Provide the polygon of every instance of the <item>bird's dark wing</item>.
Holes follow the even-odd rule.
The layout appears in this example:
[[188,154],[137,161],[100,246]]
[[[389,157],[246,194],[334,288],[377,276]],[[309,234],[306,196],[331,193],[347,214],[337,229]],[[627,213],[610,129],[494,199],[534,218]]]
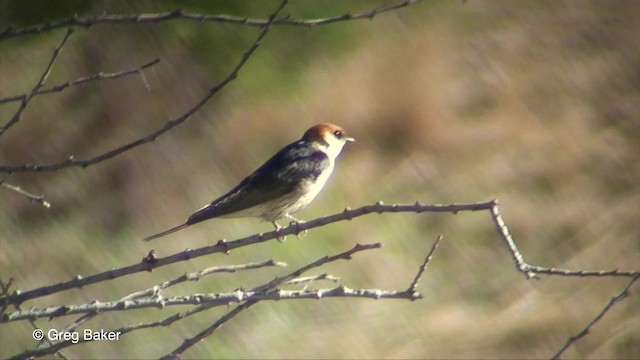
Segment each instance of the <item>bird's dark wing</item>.
[[230,214],[270,201],[294,191],[300,184],[306,181],[315,181],[326,168],[330,166],[330,161],[327,155],[305,141],[298,141],[287,146],[277,153],[238,185],[226,194],[215,200],[189,217],[186,224],[192,224],[212,218]]

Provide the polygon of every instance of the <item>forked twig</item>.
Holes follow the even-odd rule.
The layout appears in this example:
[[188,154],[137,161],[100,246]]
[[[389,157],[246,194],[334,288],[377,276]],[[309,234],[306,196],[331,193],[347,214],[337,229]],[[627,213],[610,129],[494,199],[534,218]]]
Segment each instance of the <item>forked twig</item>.
[[[271,259],[266,261],[254,263],[250,263],[238,265],[216,266],[207,268],[202,270],[182,275],[171,280],[166,281],[144,290],[134,292],[119,299],[118,302],[123,304],[127,301],[145,297],[159,297],[161,292],[168,288],[187,281],[198,281],[203,277],[218,273],[234,273],[240,271],[258,269],[270,266],[286,267],[287,263],[279,262]],[[88,313],[80,317],[63,329],[64,332],[70,332],[74,330],[82,324],[90,320],[99,314],[98,309],[99,306],[94,306],[94,310],[88,311]],[[94,302],[92,305],[99,305]]]
[[2,136],[6,131],[17,123],[21,118],[22,114],[33,97],[35,92],[36,92],[42,87],[49,76],[53,67],[53,66],[67,41],[73,32],[73,29],[69,28],[66,33],[58,47],[55,48],[48,64],[40,78],[38,82],[29,94],[23,98],[21,103],[18,109],[14,115],[4,126],[0,127],[0,136]]
[[[308,270],[340,259],[349,260],[353,254],[362,251],[382,247],[380,243],[373,244],[356,244],[351,250],[331,256],[326,256],[295,271],[285,276],[277,278],[267,284],[253,288],[253,291],[267,293],[273,291],[279,286],[298,277]],[[203,340],[214,333],[221,326],[243,311],[261,301],[259,300],[249,300],[242,303],[227,313],[211,325],[192,337],[184,340],[182,344],[162,358],[167,359],[176,358],[197,343]]]

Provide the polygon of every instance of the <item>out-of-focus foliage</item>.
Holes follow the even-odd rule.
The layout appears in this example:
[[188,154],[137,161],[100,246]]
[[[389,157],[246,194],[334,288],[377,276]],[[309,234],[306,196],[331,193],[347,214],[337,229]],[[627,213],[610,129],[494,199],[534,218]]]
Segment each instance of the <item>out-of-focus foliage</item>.
[[[150,144],[88,169],[68,169],[54,173],[9,175],[5,180],[46,196],[53,205],[49,211],[9,191],[0,191],[0,278],[14,277],[17,288],[28,289],[137,262],[152,248],[161,255],[271,229],[252,219],[212,220],[148,245],[139,239],[183,221],[191,212],[229,189],[281,147],[297,138],[313,123],[329,121],[342,125],[358,141],[346,149],[331,181],[317,201],[298,215],[306,219],[377,201],[443,203],[501,199],[503,214],[528,262],[571,269],[637,269],[640,264],[640,59],[640,3],[633,1],[469,1],[422,3],[366,21],[347,22],[316,28],[277,26],[237,78],[187,122]],[[186,354],[191,357],[489,358],[548,358],[591,320],[628,279],[543,278],[532,282],[517,273],[487,214],[374,215],[312,231],[302,241],[291,237],[283,244],[273,242],[163,268],[156,271],[51,296],[23,307],[111,300],[181,274],[216,264],[231,264],[275,258],[297,268],[321,256],[350,248],[356,242],[383,242],[382,249],[324,269],[351,287],[406,288],[436,234],[446,235],[420,287],[425,299],[414,302],[344,300],[265,303],[254,307]],[[69,157],[88,158],[144,135],[190,108],[236,64],[259,30],[235,25],[177,21],[151,25],[100,25],[74,32],[47,81],[50,85],[95,73],[121,71],[160,57],[161,63],[144,74],[150,91],[139,76],[90,84],[34,99],[18,124],[0,138],[0,164],[53,163]],[[277,2],[54,2],[4,2],[0,29],[79,15],[167,11],[175,9],[265,18]],[[636,289],[565,355],[576,358],[640,358],[639,298]],[[29,91],[37,81],[65,30],[0,42],[0,98]],[[226,308],[163,329],[138,332],[113,343],[89,343],[64,352],[69,358],[110,356],[138,358],[160,356],[216,319]],[[167,295],[248,288],[289,270],[281,269],[219,276],[174,289]],[[372,8],[377,2],[293,1],[284,14],[315,18]],[[35,345],[27,322],[0,326],[0,356],[6,356]],[[94,330],[159,319],[179,309],[101,315],[86,326]],[[19,103],[0,105],[0,122],[5,123],[14,113]],[[43,329],[66,326],[72,319],[37,322]]]

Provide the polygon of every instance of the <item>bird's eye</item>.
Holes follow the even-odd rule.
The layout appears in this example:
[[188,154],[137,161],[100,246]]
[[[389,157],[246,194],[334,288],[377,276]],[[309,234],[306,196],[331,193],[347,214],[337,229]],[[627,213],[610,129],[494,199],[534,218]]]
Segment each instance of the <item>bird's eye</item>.
[[332,133],[338,138],[342,138],[343,136],[343,132],[339,130],[336,130]]

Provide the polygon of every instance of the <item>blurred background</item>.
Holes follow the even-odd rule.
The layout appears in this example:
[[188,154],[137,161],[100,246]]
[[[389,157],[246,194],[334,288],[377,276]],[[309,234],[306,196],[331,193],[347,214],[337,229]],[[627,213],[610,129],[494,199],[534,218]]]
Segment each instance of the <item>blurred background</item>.
[[[308,126],[327,121],[342,125],[357,141],[346,148],[326,189],[299,217],[307,220],[382,200],[386,203],[468,203],[500,198],[502,213],[528,263],[561,268],[637,270],[640,266],[640,43],[640,3],[636,1],[468,1],[428,1],[368,19],[310,28],[277,25],[238,76],[191,119],[151,143],[86,169],[70,168],[55,172],[2,175],[5,181],[46,197],[52,206],[49,210],[5,189],[0,190],[0,278],[25,290],[139,262],[152,247],[160,256],[270,230],[272,225],[251,219],[211,220],[152,243],[141,243],[142,238],[180,223],[196,209],[227,191],[283,146],[299,138]],[[191,358],[548,358],[583,328],[630,280],[626,278],[578,278],[548,277],[527,281],[514,267],[509,252],[496,233],[488,212],[451,214],[376,214],[310,231],[301,241],[290,236],[284,244],[273,241],[232,251],[229,256],[214,255],[27,302],[23,307],[115,300],[134,291],[210,266],[276,259],[290,264],[288,269],[276,268],[213,276],[165,291],[164,296],[251,288],[324,256],[347,250],[357,243],[381,242],[383,247],[310,272],[329,272],[350,288],[406,289],[438,233],[445,237],[418,289],[426,296],[421,301],[348,299],[259,303],[184,354]],[[139,75],[97,82],[34,98],[18,123],[0,138],[0,164],[57,163],[72,155],[79,159],[89,158],[146,135],[189,109],[232,69],[257,36],[259,29],[236,25],[175,20],[152,25],[98,25],[73,32],[46,82],[48,86],[96,73],[129,70],[159,57],[161,63]],[[278,1],[197,2],[193,1],[31,1],[2,1],[0,30],[78,16],[175,10],[265,18],[276,8]],[[62,351],[69,358],[145,358],[162,356],[216,320],[229,309],[221,307],[165,328],[133,332],[119,341],[85,344]],[[564,355],[568,358],[640,358],[640,300],[637,287]],[[28,92],[37,83],[65,29],[0,41],[0,98]],[[282,14],[302,18],[317,18],[365,10],[381,5],[378,1],[292,1]],[[185,309],[173,308],[101,315],[82,328],[107,329],[164,318]],[[27,321],[0,326],[0,356],[5,357],[35,346]],[[42,329],[63,328],[75,317],[36,321]],[[0,123],[7,123],[20,104],[0,104]]]

